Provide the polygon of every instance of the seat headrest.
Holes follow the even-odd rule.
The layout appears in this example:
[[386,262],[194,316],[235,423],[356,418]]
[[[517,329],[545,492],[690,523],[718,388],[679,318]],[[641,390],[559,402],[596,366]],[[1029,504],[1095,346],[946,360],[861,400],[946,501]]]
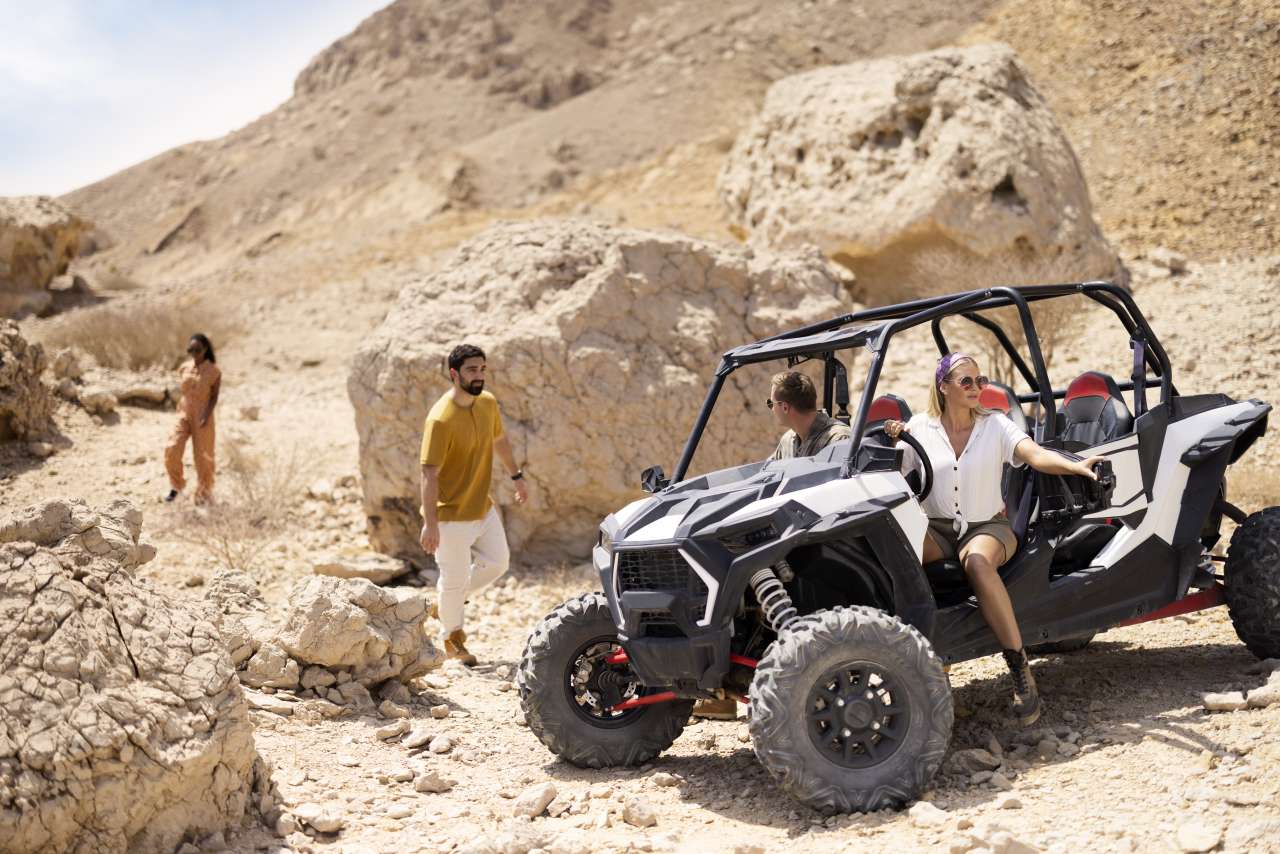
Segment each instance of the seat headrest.
[[873,400],[867,418],[867,424],[886,421],[891,419],[906,422],[911,418],[911,411],[903,398],[892,394],[885,394]]
[[979,400],[980,405],[990,410],[1002,412],[1007,414],[1012,408],[1014,404],[1013,396],[1009,392],[1007,387],[994,383],[990,383],[980,391]]
[[1068,385],[1064,399],[1064,406],[1077,398],[1086,397],[1098,397],[1104,400],[1121,399],[1121,393],[1114,379],[1110,376],[1101,372],[1089,371],[1078,376]]
[[1013,389],[1004,384],[992,381],[980,391],[979,400],[980,405],[990,410],[1004,413],[1018,427],[1024,431],[1028,431],[1029,423]]

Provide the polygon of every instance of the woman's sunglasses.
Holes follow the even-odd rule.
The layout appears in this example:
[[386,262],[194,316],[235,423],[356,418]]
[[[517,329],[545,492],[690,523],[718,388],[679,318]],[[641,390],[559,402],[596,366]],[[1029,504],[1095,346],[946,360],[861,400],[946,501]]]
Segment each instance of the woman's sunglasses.
[[766,400],[766,407],[771,410],[773,409],[775,403],[771,397]]
[[967,391],[972,389],[976,383],[979,389],[985,388],[990,382],[989,378],[984,375],[980,375],[976,377],[965,376],[955,380],[945,380],[948,382],[952,382]]

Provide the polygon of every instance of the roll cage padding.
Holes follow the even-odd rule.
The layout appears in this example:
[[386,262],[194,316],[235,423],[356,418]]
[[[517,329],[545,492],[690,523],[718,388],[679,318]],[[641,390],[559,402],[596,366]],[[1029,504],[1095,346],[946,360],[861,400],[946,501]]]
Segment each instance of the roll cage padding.
[[1067,387],[1063,409],[1064,423],[1060,436],[1063,441],[1081,443],[1085,448],[1101,444],[1132,432],[1133,418],[1114,379],[1110,376],[1100,372],[1090,371],[1077,376]]

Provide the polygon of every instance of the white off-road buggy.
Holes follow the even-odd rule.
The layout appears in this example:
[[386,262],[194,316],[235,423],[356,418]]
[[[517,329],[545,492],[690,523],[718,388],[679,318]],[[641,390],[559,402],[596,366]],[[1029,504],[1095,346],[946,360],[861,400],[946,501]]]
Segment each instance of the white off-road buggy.
[[[889,442],[879,425],[911,415],[900,397],[876,393],[885,354],[895,334],[929,323],[940,353],[949,351],[940,322],[963,317],[994,334],[1028,390],[989,385],[982,402],[1003,411],[1048,449],[1104,457],[1098,481],[1008,470],[1005,485],[1006,507],[1021,547],[1001,571],[1027,641],[1060,650],[1078,648],[1104,629],[1226,604],[1242,641],[1259,657],[1280,657],[1280,507],[1247,515],[1225,501],[1225,471],[1265,430],[1270,405],[1216,394],[1181,395],[1174,386],[1169,359],[1128,291],[1102,282],[971,291],[853,313],[731,350],[723,358],[670,483],[656,467],[643,475],[650,495],[605,518],[593,554],[603,590],[566,601],[533,628],[517,683],[528,725],[553,752],[574,764],[594,768],[644,763],[672,745],[699,698],[735,696],[750,702],[749,730],[759,759],[794,798],[823,811],[875,810],[913,800],[926,787],[945,755],[953,723],[952,695],[943,664],[994,654],[1000,646],[983,619],[958,562],[921,563],[927,520],[920,504],[932,483],[899,473],[902,451]],[[824,407],[850,420],[852,436],[814,457],[756,463],[684,479],[703,431],[728,375],[745,365],[774,361],[822,361]],[[1089,299],[1113,312],[1130,335],[1134,373],[1122,382],[1087,371],[1060,390],[1050,384],[1029,305],[1040,300]],[[866,381],[851,419],[843,350],[870,350]],[[1025,360],[989,312],[1015,309],[1027,344]],[[1238,523],[1224,562],[1212,554],[1224,516]]]

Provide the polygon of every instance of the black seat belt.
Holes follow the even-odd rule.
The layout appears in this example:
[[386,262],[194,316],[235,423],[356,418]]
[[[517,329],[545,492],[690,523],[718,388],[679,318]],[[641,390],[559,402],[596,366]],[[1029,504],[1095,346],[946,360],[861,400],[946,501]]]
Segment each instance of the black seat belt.
[[1134,355],[1132,380],[1134,393],[1134,416],[1135,420],[1147,411],[1146,394],[1145,339],[1140,335],[1135,335],[1130,342]]

